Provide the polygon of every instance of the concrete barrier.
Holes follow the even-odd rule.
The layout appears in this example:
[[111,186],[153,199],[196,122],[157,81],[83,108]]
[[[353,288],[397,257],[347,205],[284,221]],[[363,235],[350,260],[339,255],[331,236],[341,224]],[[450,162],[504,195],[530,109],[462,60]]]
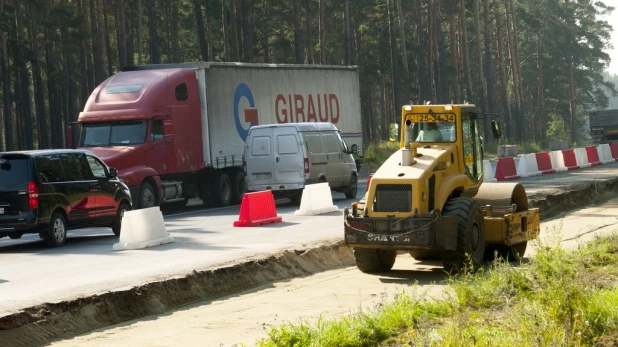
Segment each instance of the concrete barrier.
[[522,177],[527,177],[541,175],[538,167],[536,155],[534,154],[524,154],[520,155],[519,162],[517,166],[517,173]]
[[561,150],[555,150],[557,151],[553,151],[549,152],[551,162],[553,169],[557,172],[566,171],[567,169],[566,164],[565,166],[563,151]]
[[602,144],[598,146],[599,160],[604,164],[610,163],[615,161],[617,160],[612,157],[611,149],[609,144]]
[[328,183],[320,183],[307,185],[303,190],[301,202],[299,210],[295,210],[295,215],[315,215],[337,211],[338,207],[333,204],[332,194]]
[[126,250],[132,250],[145,248],[173,242],[174,238],[167,233],[160,207],[154,207],[124,212],[122,219],[121,230],[119,242],[113,245],[113,251]]
[[591,165],[588,160],[588,154],[586,148],[576,148],[573,150],[575,155],[576,161],[576,166],[579,168],[583,168],[590,167]]
[[492,165],[490,161],[488,160],[483,160],[483,179],[485,182],[489,182],[496,181],[494,170]]
[[535,154],[537,162],[537,166],[539,170],[542,174],[547,174],[554,173],[557,171],[553,168],[549,152],[541,152]]
[[515,162],[513,157],[506,157],[504,158],[499,158],[497,163],[496,168],[495,178],[499,181],[501,181],[522,178],[517,172]]

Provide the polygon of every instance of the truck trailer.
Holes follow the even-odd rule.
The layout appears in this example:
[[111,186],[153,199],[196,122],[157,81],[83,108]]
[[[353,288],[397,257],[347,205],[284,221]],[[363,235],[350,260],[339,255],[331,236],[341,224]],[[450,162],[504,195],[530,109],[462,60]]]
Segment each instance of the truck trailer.
[[600,144],[609,143],[614,141],[618,141],[618,109],[609,109],[605,110],[600,110],[590,111],[589,114],[590,132],[592,139],[595,144]]
[[70,132],[79,134],[77,146],[92,151],[109,165],[118,169],[118,175],[129,186],[136,209],[164,204],[185,205],[190,198],[200,197],[206,206],[223,206],[240,202],[246,189],[245,175],[243,169],[245,143],[249,129],[254,125],[306,122],[329,122],[338,127],[348,146],[355,145],[362,156],[362,143],[360,97],[358,70],[356,66],[335,66],[198,62],[192,63],[134,66],[126,67],[100,84],[92,93],[78,119],[78,127]]

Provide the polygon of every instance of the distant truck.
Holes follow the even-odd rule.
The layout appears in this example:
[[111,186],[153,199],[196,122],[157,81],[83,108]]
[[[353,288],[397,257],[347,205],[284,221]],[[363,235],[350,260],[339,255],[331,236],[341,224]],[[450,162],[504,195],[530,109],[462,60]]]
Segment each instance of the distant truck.
[[355,66],[324,66],[197,62],[181,64],[131,66],[108,78],[93,91],[78,119],[78,127],[69,131],[78,141],[77,146],[92,151],[109,165],[118,169],[118,175],[129,186],[136,209],[164,204],[185,205],[189,198],[200,197],[206,205],[224,206],[241,201],[246,188],[245,176],[243,169],[245,142],[250,127],[257,125],[305,122],[331,122],[338,128],[349,147],[355,145],[362,156],[360,96],[358,71]]
[[592,139],[595,144],[610,143],[608,142],[618,141],[618,109],[610,109],[606,110],[589,111],[589,120]]

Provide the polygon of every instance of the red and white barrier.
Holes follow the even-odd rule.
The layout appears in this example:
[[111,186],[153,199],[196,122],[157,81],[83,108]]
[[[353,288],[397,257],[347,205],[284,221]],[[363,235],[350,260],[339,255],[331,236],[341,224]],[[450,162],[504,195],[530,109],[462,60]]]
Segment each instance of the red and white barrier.
[[590,167],[591,165],[588,160],[588,154],[586,148],[576,148],[573,150],[575,155],[577,168],[583,168]]
[[517,173],[522,177],[527,177],[541,175],[538,167],[536,155],[533,153],[531,154],[524,154],[520,155],[519,162],[517,166]]
[[517,172],[515,162],[513,157],[505,157],[503,158],[499,158],[496,167],[495,177],[498,181],[502,181],[522,178]]
[[486,182],[491,182],[496,181],[495,177],[495,173],[490,161],[488,160],[483,160],[483,180]]
[[598,146],[599,161],[600,160],[602,164],[606,164],[609,163],[614,162],[617,160],[612,157],[611,149],[609,144],[602,144]]
[[552,164],[549,152],[541,152],[535,154],[537,162],[537,166],[539,170],[542,174],[546,174],[555,173],[556,171],[552,166]]
[[550,154],[551,163],[553,168],[556,172],[566,171],[568,169],[565,165],[564,156],[562,150],[558,150],[556,151],[551,151]]

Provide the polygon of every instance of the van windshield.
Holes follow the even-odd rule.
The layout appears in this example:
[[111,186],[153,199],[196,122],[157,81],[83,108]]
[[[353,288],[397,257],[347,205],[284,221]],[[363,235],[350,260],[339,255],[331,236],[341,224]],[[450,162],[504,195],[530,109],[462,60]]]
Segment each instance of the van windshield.
[[25,186],[29,180],[28,169],[28,157],[21,155],[17,156],[13,155],[4,155],[0,154],[0,189],[3,190],[20,186]]
[[103,147],[119,145],[133,145],[145,143],[147,126],[146,121],[138,120],[131,121],[108,122],[100,123],[82,123],[82,132],[80,142],[80,147]]

